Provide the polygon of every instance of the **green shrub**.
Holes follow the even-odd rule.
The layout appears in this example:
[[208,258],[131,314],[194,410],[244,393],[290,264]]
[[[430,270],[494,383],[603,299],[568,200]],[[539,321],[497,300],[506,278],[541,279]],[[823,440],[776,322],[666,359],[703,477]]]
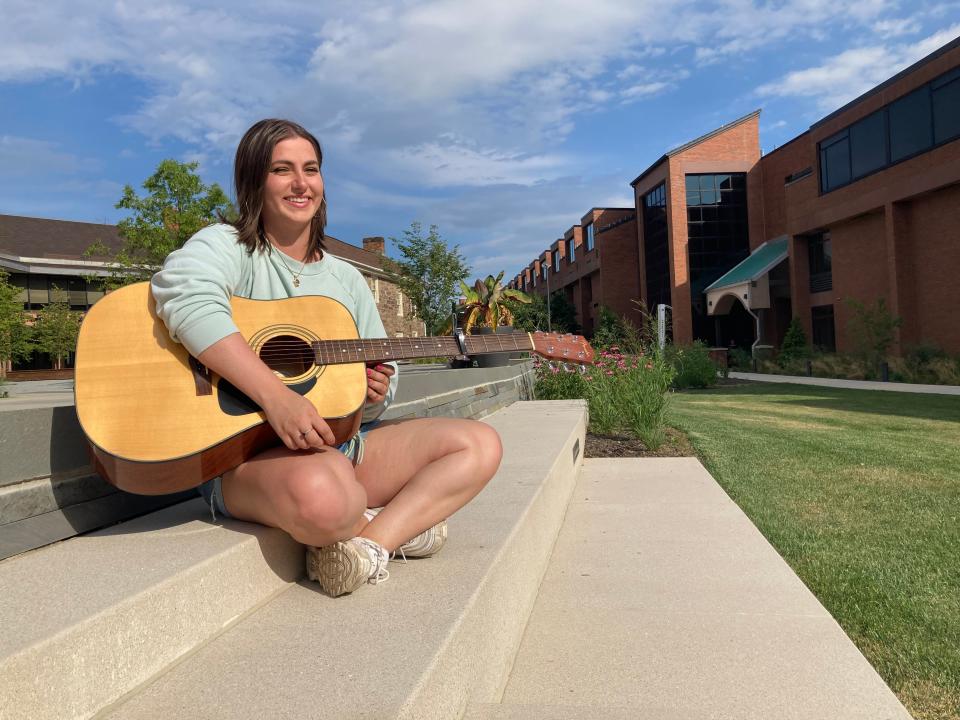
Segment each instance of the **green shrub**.
[[664,441],[664,417],[673,369],[658,355],[623,355],[617,347],[599,351],[597,363],[582,370],[552,366],[535,360],[537,376],[535,394],[538,399],[586,399],[588,404],[590,432],[598,434],[626,433],[640,439],[648,448],[655,449]]
[[869,306],[851,298],[845,301],[854,314],[848,322],[848,334],[852,341],[854,353],[878,371],[881,362],[887,354],[895,339],[895,332],[902,322],[901,318],[894,316],[887,310],[884,298],[879,298],[875,304]]
[[732,369],[747,371],[752,370],[752,357],[751,353],[738,347],[733,347],[728,352],[728,366]]
[[709,348],[701,341],[696,341],[690,346],[667,345],[665,349],[665,359],[674,369],[673,387],[677,389],[713,387],[716,383],[718,368],[709,355]]
[[810,357],[810,350],[808,346],[806,336],[799,318],[794,317],[791,321],[785,334],[777,359],[778,364],[784,369],[790,368],[795,369],[798,362],[802,362]]

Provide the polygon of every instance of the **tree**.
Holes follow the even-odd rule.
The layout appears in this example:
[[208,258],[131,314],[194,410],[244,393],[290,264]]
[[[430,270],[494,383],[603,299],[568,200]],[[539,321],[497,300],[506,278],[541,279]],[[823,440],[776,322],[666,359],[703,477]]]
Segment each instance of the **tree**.
[[513,324],[515,328],[529,332],[544,331],[548,329],[546,302],[542,295],[534,293],[528,296],[531,302],[527,304],[523,304],[508,299],[506,303],[514,317]]
[[577,320],[577,314],[575,305],[571,302],[563,291],[554,291],[550,297],[550,306],[551,324],[553,331],[563,333],[572,333],[577,334],[581,332],[581,328]]
[[[113,258],[112,275],[103,283],[110,289],[149,278],[159,267],[168,254],[182,246],[192,235],[202,228],[234,213],[233,206],[218,184],[205,185],[196,173],[198,162],[183,163],[167,158],[160,163],[155,173],[142,183],[147,195],[139,197],[130,185],[125,186],[122,197],[114,207],[131,211],[133,215],[120,221],[117,226],[124,243]],[[110,256],[110,250],[101,241],[86,249],[87,256]]]
[[427,237],[423,236],[421,223],[414,221],[404,233],[403,239],[390,238],[403,258],[399,261],[385,258],[385,264],[392,279],[413,304],[415,315],[425,323],[428,334],[433,334],[439,331],[451,315],[451,301],[458,297],[457,284],[468,276],[469,268],[459,250],[459,245],[450,249],[440,235],[436,225],[431,225]]
[[52,301],[42,308],[39,312],[35,328],[35,333],[37,349],[50,355],[54,360],[54,369],[62,369],[62,360],[75,350],[80,326],[81,316],[79,312],[71,311],[68,304],[63,298],[63,292],[55,287],[51,291]]
[[14,361],[25,359],[31,354],[33,348],[31,340],[31,329],[26,325],[22,302],[18,297],[22,289],[9,283],[9,274],[0,267],[0,378],[5,377],[8,366]]

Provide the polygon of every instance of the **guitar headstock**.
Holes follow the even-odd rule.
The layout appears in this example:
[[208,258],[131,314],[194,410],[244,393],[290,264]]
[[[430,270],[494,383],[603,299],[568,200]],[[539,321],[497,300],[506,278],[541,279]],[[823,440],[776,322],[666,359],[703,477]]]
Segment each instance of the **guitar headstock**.
[[548,359],[569,363],[590,364],[594,361],[594,351],[587,341],[581,336],[569,334],[549,333],[538,331],[531,334],[534,346],[534,352]]

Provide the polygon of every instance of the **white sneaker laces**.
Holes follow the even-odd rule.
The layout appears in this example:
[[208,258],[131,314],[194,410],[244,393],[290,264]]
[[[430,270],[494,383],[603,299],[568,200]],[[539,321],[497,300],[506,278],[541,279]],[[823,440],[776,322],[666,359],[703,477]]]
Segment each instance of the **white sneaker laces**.
[[389,572],[386,567],[389,561],[390,555],[381,545],[370,539],[358,536],[352,540],[365,549],[371,561],[372,565],[371,573],[367,582],[376,585],[389,579]]

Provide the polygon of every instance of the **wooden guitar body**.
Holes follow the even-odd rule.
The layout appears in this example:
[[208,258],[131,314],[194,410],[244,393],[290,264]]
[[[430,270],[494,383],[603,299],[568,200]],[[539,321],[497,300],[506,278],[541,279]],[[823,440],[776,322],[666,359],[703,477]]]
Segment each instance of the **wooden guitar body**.
[[[194,487],[234,467],[261,450],[279,442],[259,408],[229,383],[208,371],[192,359],[184,347],[171,339],[162,320],[157,317],[148,283],[137,283],[104,296],[87,314],[78,339],[75,378],[75,398],[79,421],[90,443],[97,471],[120,489],[141,494],[166,494]],[[358,333],[350,312],[339,302],[326,297],[313,296],[267,301],[233,298],[233,320],[256,353],[293,389],[311,400],[330,425],[339,443],[348,440],[358,429],[367,388],[364,362],[316,365],[309,344],[320,340],[358,338]]]

